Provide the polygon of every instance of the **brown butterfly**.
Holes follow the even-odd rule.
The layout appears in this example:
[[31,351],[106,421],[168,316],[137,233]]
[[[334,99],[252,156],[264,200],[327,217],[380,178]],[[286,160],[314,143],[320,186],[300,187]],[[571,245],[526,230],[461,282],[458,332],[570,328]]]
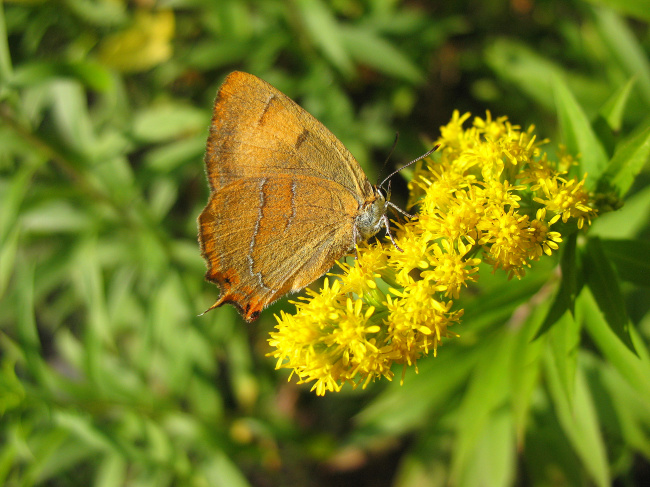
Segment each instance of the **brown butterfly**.
[[288,292],[298,291],[322,275],[341,257],[354,248],[357,243],[374,235],[383,227],[390,230],[386,210],[390,204],[380,188],[371,184],[355,159],[336,137],[317,120],[285,95],[255,75],[234,71],[226,78],[217,95],[206,149],[205,162],[211,194],[207,205],[199,217],[199,242],[207,267],[206,279],[217,284],[221,291],[220,297],[206,312],[227,302],[235,305],[248,322],[256,320],[263,308]]

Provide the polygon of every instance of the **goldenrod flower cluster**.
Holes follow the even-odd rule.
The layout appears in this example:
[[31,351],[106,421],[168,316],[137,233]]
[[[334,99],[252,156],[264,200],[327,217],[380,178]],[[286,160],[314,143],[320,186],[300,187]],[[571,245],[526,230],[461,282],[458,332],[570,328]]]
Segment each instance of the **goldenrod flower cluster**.
[[460,320],[464,311],[453,308],[453,301],[468,284],[477,280],[481,258],[496,270],[501,269],[511,277],[521,278],[532,262],[557,250],[562,239],[560,233],[550,228],[560,220],[581,228],[595,216],[582,180],[567,176],[575,162],[568,154],[560,153],[556,162],[549,161],[531,127],[524,131],[508,122],[506,116],[494,119],[488,113],[485,119],[475,118],[470,128],[462,128],[471,115],[456,113],[442,131],[436,156],[418,167],[410,184],[411,204],[420,207],[417,217],[397,226],[394,238],[399,249],[389,242],[364,243],[358,247],[358,259],[353,267],[341,262],[342,274],[326,278],[320,292],[307,289],[307,296],[299,298],[295,315],[282,312],[269,341],[279,368],[291,368],[301,383],[314,383],[312,389],[319,395],[338,390],[346,383],[365,388],[370,381],[382,377],[393,379],[393,364],[415,365],[418,359],[437,349],[443,338],[455,335],[448,328]]

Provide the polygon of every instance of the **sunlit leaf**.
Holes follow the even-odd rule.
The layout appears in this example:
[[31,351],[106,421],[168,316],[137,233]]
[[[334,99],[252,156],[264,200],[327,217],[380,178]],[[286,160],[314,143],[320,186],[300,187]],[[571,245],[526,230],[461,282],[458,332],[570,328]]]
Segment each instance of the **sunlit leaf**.
[[585,254],[584,263],[586,282],[594,296],[609,325],[620,340],[634,352],[634,347],[630,338],[629,321],[617,276],[598,238],[591,238],[588,243]]
[[556,75],[553,79],[553,89],[555,96],[557,112],[562,134],[569,153],[580,155],[580,168],[582,172],[587,172],[589,176],[586,183],[588,187],[594,187],[598,178],[606,166],[608,158],[600,142],[597,138],[585,114],[563,80]]

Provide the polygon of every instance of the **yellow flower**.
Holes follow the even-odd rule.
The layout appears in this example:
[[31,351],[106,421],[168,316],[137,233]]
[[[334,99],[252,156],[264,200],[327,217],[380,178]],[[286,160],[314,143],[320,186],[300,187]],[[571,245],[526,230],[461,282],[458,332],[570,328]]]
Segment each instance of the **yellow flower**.
[[558,176],[541,182],[541,187],[544,197],[537,197],[533,200],[544,205],[546,211],[554,212],[555,216],[550,221],[551,225],[561,218],[564,223],[568,222],[570,218],[576,218],[578,228],[582,228],[586,219],[589,224],[593,216],[595,216],[595,210],[588,206],[589,196],[584,187],[586,175],[579,183],[576,178],[567,180]]
[[341,274],[327,279],[319,293],[308,289],[307,297],[299,298],[295,314],[281,313],[270,341],[277,368],[290,368],[302,383],[314,383],[312,388],[318,395],[340,390],[345,383],[364,387],[377,378],[393,379],[392,366],[402,364],[404,370],[432,351],[434,355],[444,338],[457,335],[448,328],[460,321],[464,311],[453,306],[468,283],[478,281],[479,252],[484,261],[514,277],[521,278],[531,263],[558,250],[563,235],[551,229],[558,221],[580,228],[596,216],[583,180],[566,178],[568,171],[577,162],[561,148],[558,161],[551,161],[540,147],[548,141],[538,141],[532,126],[526,131],[509,123],[506,117],[492,118],[488,111],[485,119],[474,118],[470,127],[464,128],[471,115],[454,112],[451,121],[441,129],[440,147],[435,157],[417,164],[410,185],[409,206],[418,206],[417,218],[395,224],[395,240],[402,252],[389,242],[362,243],[358,248],[358,261],[353,265],[340,262]]
[[443,239],[440,244],[434,243],[428,256],[428,270],[421,272],[421,279],[435,282],[437,286],[437,291],[444,292],[444,297],[449,297],[458,298],[462,287],[466,287],[468,281],[472,282],[477,280],[478,265],[482,262],[477,258],[468,258],[467,254],[473,247],[463,244],[460,240],[457,244],[458,248],[454,248],[448,241]]
[[435,353],[442,338],[448,336],[447,327],[457,320],[457,313],[451,313],[450,309],[453,304],[450,300],[446,302],[436,299],[436,285],[427,280],[418,280],[413,282],[402,290],[390,289],[395,298],[388,296],[386,306],[389,312],[388,319],[388,331],[393,351],[399,353],[395,362],[410,365],[415,364],[418,358],[431,350]]

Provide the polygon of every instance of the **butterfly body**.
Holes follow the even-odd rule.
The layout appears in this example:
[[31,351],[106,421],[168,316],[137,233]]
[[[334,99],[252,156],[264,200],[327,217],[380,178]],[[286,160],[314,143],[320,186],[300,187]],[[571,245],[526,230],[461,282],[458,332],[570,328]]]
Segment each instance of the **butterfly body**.
[[369,182],[356,160],[329,130],[285,95],[261,79],[247,73],[235,72],[228,76],[217,95],[205,156],[206,171],[211,192],[208,204],[199,217],[199,243],[208,268],[205,278],[219,285],[222,294],[210,309],[225,303],[234,304],[247,321],[255,320],[263,308],[286,293],[298,291],[325,273],[337,260],[354,248],[355,244],[376,234],[387,221],[385,215],[387,203],[381,191]]

